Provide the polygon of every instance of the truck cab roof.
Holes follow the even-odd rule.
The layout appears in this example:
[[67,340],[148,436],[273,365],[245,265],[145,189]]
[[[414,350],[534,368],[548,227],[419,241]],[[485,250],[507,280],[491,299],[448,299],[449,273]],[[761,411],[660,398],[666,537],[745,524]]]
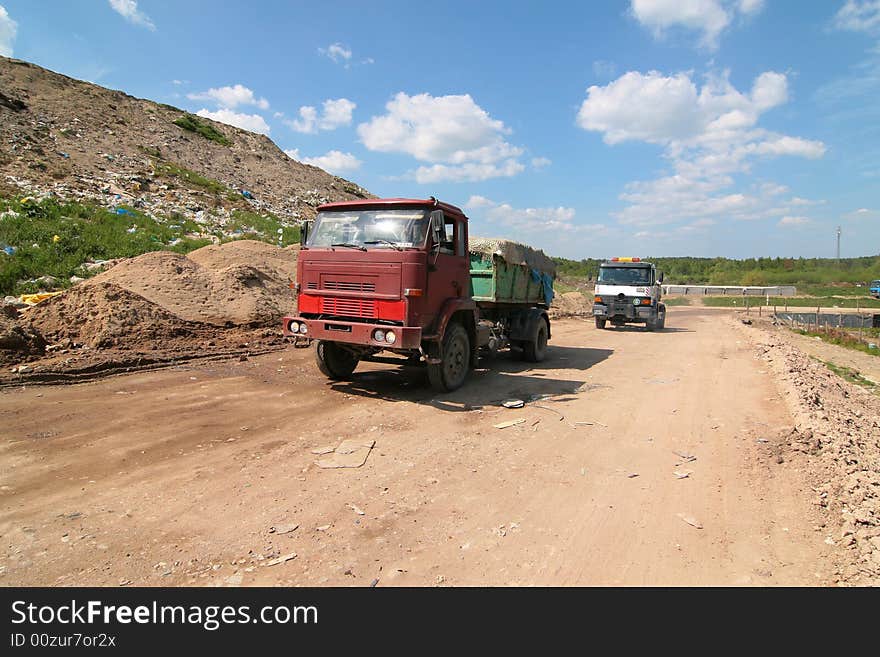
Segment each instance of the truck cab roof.
[[431,198],[425,199],[395,198],[367,199],[323,204],[316,209],[320,212],[324,211],[362,209],[380,209],[403,208],[422,207],[426,209],[439,209],[448,215],[456,215],[460,217],[466,217],[459,207]]

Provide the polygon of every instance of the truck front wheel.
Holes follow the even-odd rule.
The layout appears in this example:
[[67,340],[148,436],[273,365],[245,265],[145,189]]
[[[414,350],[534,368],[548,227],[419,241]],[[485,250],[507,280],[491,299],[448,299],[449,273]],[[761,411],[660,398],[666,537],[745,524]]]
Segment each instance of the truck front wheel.
[[351,352],[342,347],[338,343],[322,340],[317,343],[316,350],[316,361],[320,370],[324,375],[333,380],[342,380],[348,378],[357,366],[358,358]]
[[442,361],[437,364],[428,363],[427,368],[429,380],[433,388],[440,392],[449,392],[457,389],[462,386],[466,379],[469,369],[471,356],[470,349],[470,341],[467,330],[461,324],[456,322],[448,326],[443,339],[442,352]]
[[595,319],[595,324],[597,329],[605,329],[606,325],[606,319],[597,317]]
[[548,335],[548,330],[546,321],[542,318],[538,322],[536,333],[534,339],[523,344],[523,355],[525,360],[531,362],[539,362],[543,361],[546,355]]

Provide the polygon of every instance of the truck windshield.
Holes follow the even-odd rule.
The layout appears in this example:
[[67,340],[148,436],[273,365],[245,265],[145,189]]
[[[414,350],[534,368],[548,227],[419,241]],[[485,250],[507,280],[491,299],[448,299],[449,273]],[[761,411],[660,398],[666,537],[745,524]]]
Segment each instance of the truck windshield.
[[651,285],[651,271],[647,268],[625,267],[610,267],[601,266],[599,272],[598,283],[613,285]]
[[873,280],[871,284],[871,288],[880,288],[880,280]]
[[308,238],[306,247],[354,246],[368,248],[400,249],[413,247],[422,248],[426,237],[429,210],[419,209],[393,209],[391,210],[348,210],[319,212]]

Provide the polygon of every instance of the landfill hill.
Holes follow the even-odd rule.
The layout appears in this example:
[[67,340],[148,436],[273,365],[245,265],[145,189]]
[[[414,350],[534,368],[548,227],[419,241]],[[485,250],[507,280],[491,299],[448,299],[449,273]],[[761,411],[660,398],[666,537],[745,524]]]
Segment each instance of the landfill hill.
[[271,213],[289,222],[313,218],[320,203],[372,197],[367,191],[352,182],[291,159],[267,137],[190,114],[182,110],[58,74],[27,62],[0,56],[0,193],[44,195],[51,193],[65,200],[92,200],[108,207],[123,204],[166,216],[176,213],[193,218],[212,230],[224,226],[233,209]]

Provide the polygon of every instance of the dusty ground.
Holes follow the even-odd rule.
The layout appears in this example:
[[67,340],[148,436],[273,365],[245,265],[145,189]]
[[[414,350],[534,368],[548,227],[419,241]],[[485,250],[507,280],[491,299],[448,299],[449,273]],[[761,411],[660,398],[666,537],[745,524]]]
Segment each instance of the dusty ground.
[[[240,361],[204,362],[70,386],[35,386],[0,390],[3,437],[0,447],[0,583],[7,585],[371,585],[620,585],[819,585],[836,583],[844,548],[828,538],[838,529],[815,501],[808,456],[787,452],[781,438],[794,424],[790,394],[761,357],[760,328],[743,326],[724,311],[671,307],[665,332],[648,333],[636,328],[600,332],[588,321],[568,318],[555,323],[549,359],[535,367],[503,357],[454,394],[434,395],[418,369],[403,371],[380,365],[361,366],[352,382],[330,384],[316,371],[310,350],[288,349]],[[322,470],[312,450],[351,438],[377,441],[363,468]],[[498,404],[509,397],[528,401],[524,409],[503,409]],[[494,424],[522,418],[526,422],[500,430]],[[272,559],[294,553],[296,557],[271,566]]]

